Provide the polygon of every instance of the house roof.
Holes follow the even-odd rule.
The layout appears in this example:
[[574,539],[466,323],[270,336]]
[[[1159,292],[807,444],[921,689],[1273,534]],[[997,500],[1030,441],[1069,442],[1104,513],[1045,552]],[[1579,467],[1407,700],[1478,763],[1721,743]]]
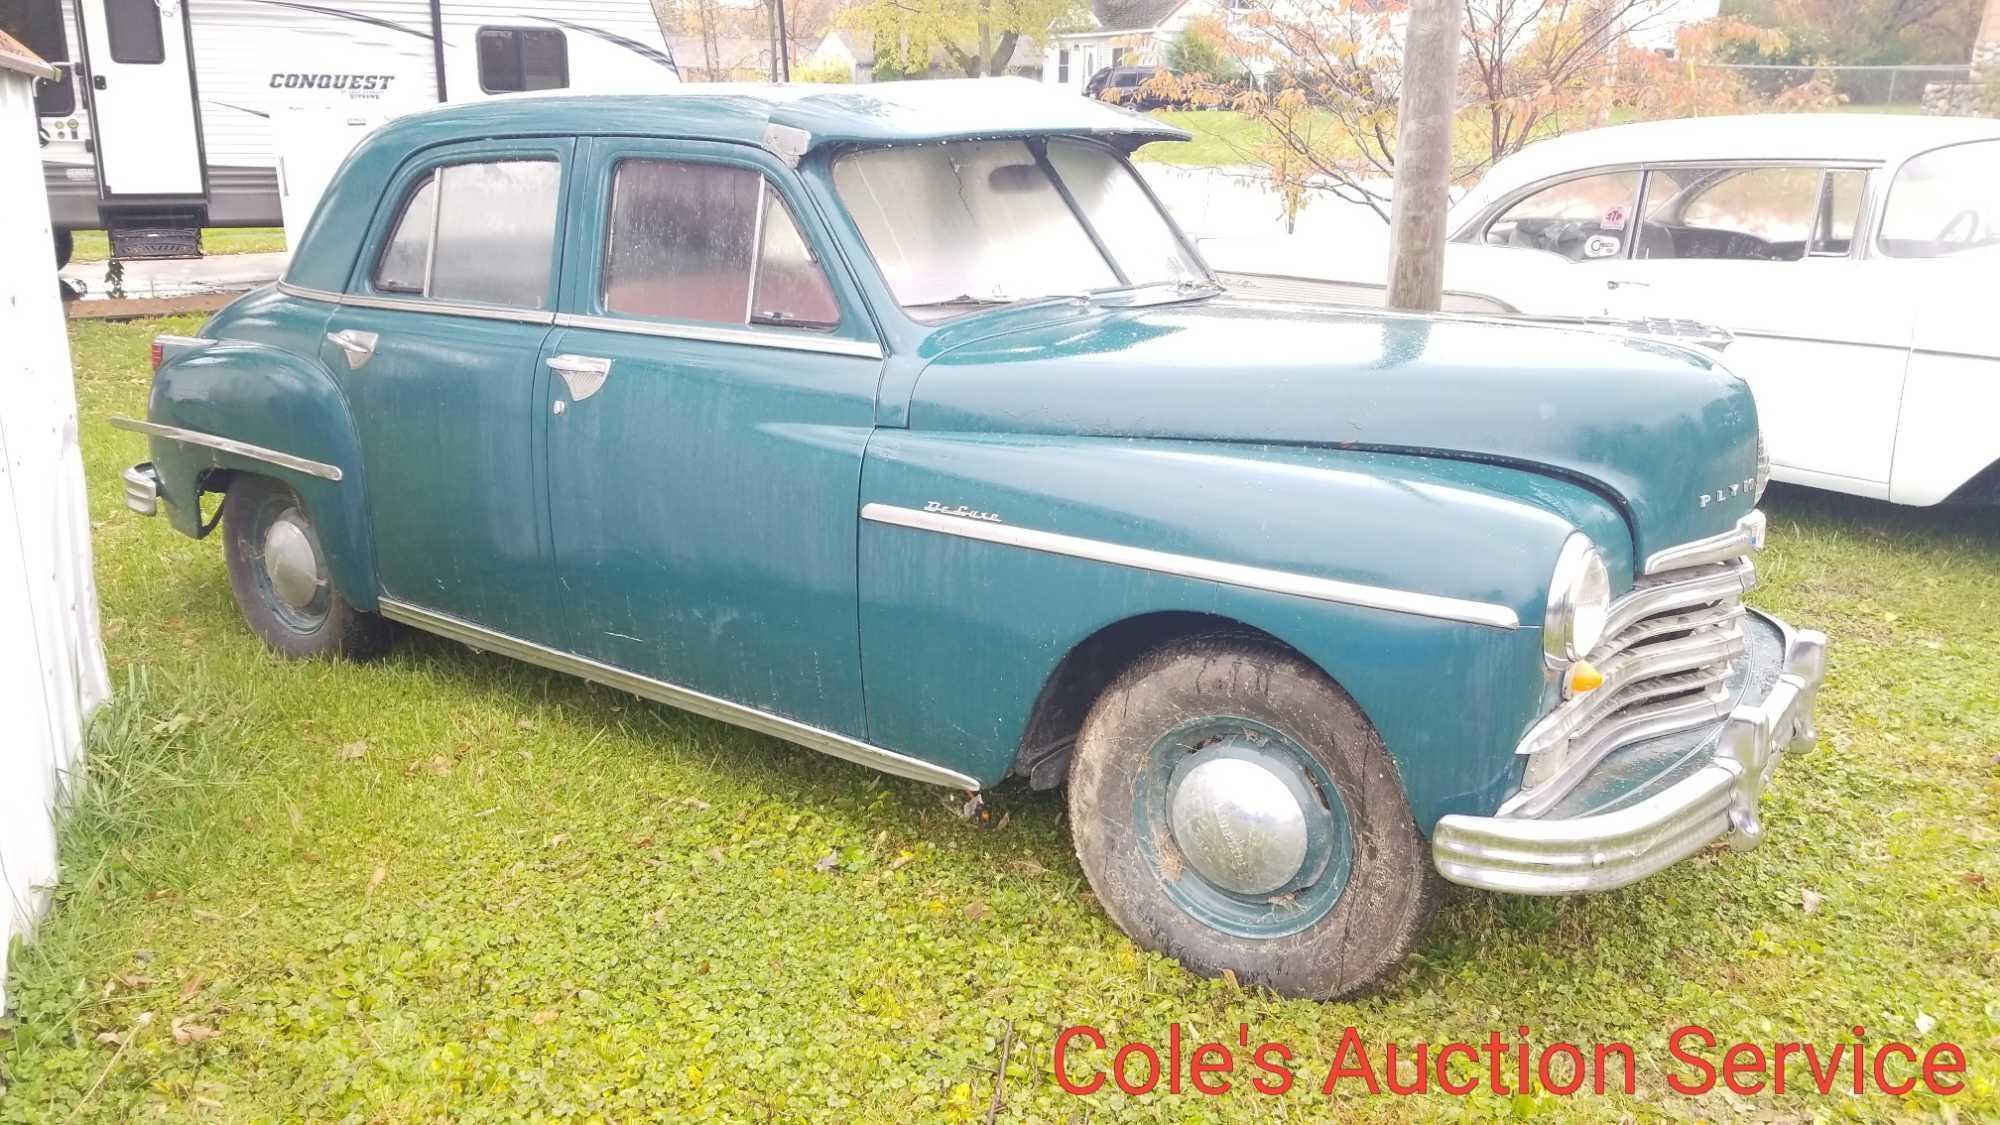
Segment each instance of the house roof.
[[1100,31],[1140,31],[1153,29],[1161,24],[1188,0],[1093,0],[1092,9]]
[[837,40],[859,65],[872,65],[876,55],[873,36],[847,29],[830,29],[822,40],[822,44],[828,39]]
[[42,59],[4,31],[0,31],[0,70],[25,74],[38,79],[53,81],[58,75],[57,69]]

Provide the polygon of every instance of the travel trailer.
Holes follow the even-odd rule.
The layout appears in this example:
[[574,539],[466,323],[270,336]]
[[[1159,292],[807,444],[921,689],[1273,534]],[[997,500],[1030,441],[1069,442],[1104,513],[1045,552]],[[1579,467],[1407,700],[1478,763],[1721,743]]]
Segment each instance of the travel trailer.
[[[643,92],[680,79],[650,0],[566,0],[530,8],[502,0],[352,0],[338,7],[290,0],[15,0],[1,8],[10,32],[63,71],[57,81],[38,84],[36,101],[58,262],[68,261],[71,230],[106,228],[119,257],[195,255],[201,227],[298,225],[324,179],[362,130],[423,106],[521,91],[574,88],[596,92]],[[287,163],[311,156],[315,174],[301,206],[285,199]],[[286,136],[289,121],[311,121],[315,134],[302,142]],[[348,135],[325,132],[330,120]]]

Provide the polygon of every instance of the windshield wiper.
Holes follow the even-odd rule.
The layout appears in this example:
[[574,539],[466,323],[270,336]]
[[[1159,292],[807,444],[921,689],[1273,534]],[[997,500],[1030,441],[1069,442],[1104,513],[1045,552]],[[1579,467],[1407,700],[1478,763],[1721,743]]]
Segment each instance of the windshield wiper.
[[955,297],[931,301],[912,303],[904,306],[908,308],[932,308],[977,307],[1013,304],[1018,299],[999,297],[978,297],[968,294],[962,294]]

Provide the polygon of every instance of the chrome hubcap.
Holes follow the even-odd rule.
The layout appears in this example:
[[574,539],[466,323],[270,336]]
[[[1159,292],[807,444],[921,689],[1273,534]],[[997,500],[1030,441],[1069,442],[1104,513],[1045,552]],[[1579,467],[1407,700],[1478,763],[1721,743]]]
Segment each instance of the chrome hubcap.
[[1236,757],[1205,760],[1184,773],[1175,787],[1169,810],[1170,829],[1182,853],[1202,877],[1227,891],[1246,896],[1266,895],[1288,884],[1299,874],[1308,850],[1307,814],[1290,784],[1262,762]]
[[265,535],[263,547],[263,561],[273,594],[287,606],[295,610],[304,610],[314,602],[323,583],[320,573],[320,563],[299,513],[290,509],[273,521]]

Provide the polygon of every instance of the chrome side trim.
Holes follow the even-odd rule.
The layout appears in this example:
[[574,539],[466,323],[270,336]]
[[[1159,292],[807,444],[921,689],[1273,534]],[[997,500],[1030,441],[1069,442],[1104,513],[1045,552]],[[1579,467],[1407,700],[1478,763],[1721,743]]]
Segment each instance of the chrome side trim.
[[166,348],[189,348],[206,346],[217,341],[202,337],[189,336],[162,333],[154,336],[152,340]]
[[737,344],[777,349],[849,356],[880,360],[884,355],[879,345],[872,342],[812,335],[774,328],[764,329],[670,323],[567,313],[556,315],[554,323],[561,327],[709,342]]
[[109,420],[114,427],[212,449],[265,462],[326,480],[337,482],[344,478],[340,467],[236,440],[182,428],[133,419],[122,415],[114,415]]
[[879,503],[867,503],[859,513],[864,520],[1132,568],[1292,596],[1507,629],[1519,628],[1519,618],[1511,608],[1493,604],[1374,586],[1171,553]]
[[466,621],[382,596],[378,600],[380,613],[386,618],[487,651],[491,651],[773,737],[906,779],[969,790],[978,790],[981,784],[971,776],[832,732],[495,631]]
[[547,326],[556,322],[553,312],[477,305],[421,298],[399,298],[360,294],[343,294],[337,298],[342,306],[402,311],[426,312],[434,314],[496,320]]
[[1647,557],[1644,574],[1655,574],[1664,571],[1731,559],[1763,547],[1767,517],[1760,511],[1754,510],[1739,520],[1734,528],[1716,535],[1661,550]]
[[297,285],[281,279],[276,284],[276,289],[284,294],[305,299],[315,300],[338,304],[342,299],[342,294],[331,291]]

